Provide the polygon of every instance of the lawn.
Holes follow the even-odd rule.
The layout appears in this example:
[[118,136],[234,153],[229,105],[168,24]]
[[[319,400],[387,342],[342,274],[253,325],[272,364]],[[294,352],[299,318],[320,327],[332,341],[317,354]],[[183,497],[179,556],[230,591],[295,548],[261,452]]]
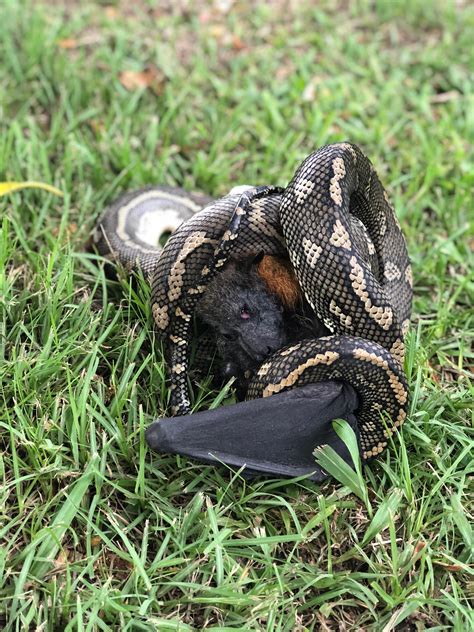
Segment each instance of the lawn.
[[[3,0],[0,4],[0,180],[42,180],[63,190],[63,199],[34,189],[0,198],[0,472],[0,626],[8,630],[74,631],[307,630],[473,630],[473,431],[472,408],[473,269],[474,117],[474,10],[468,1],[378,0],[251,3],[247,0],[89,3],[60,0],[50,3]],[[85,253],[84,244],[103,207],[121,192],[153,183],[177,185],[219,196],[237,183],[286,184],[302,159],[317,147],[339,140],[354,141],[371,158],[392,198],[406,236],[414,271],[414,311],[406,361],[412,404],[406,425],[380,458],[364,470],[366,486],[359,496],[332,480],[319,486],[307,480],[244,479],[239,472],[149,451],[144,441],[144,428],[165,411],[168,395],[160,346],[154,338],[147,286],[106,280],[101,263]],[[204,384],[195,387],[196,404],[209,405],[217,395]]]

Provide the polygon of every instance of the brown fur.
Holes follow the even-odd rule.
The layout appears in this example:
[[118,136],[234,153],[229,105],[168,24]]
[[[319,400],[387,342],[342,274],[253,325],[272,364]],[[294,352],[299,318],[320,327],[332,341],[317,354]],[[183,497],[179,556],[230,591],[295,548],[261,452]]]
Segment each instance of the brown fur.
[[284,306],[288,309],[294,309],[302,299],[301,290],[292,267],[289,261],[279,257],[269,255],[265,255],[257,266],[257,272],[260,277],[265,283],[271,293],[277,295]]

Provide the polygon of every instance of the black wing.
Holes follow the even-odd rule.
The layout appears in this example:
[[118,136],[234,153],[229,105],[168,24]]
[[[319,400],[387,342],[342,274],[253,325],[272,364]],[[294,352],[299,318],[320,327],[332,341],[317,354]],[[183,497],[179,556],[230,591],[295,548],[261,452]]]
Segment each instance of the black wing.
[[320,481],[328,476],[314,461],[313,450],[319,445],[330,444],[349,464],[353,464],[348,451],[332,427],[331,421],[337,418],[346,419],[358,435],[357,422],[354,413],[358,406],[357,394],[349,385],[332,381],[304,386],[265,398],[252,400],[180,417],[166,418],[153,422],[146,431],[146,439],[150,447],[161,452],[182,454],[212,463],[219,461],[237,468],[245,467],[245,473],[295,477],[310,474],[311,480]]

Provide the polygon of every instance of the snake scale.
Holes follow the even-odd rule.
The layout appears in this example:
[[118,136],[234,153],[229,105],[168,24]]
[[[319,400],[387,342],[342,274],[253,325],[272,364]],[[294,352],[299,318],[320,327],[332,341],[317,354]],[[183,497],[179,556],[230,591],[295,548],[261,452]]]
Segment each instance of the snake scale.
[[[152,291],[152,311],[156,328],[164,340],[171,379],[171,402],[173,415],[188,414],[190,410],[187,376],[194,310],[208,283],[224,267],[230,256],[242,259],[259,253],[289,257],[302,291],[314,312],[332,334],[302,341],[281,349],[265,360],[255,373],[248,388],[247,399],[263,397],[309,383],[330,380],[347,381],[359,395],[358,419],[362,458],[366,460],[382,452],[390,436],[406,418],[408,391],[403,365],[404,337],[409,324],[412,296],[412,274],[405,241],[393,208],[372,164],[356,145],[338,142],[319,149],[305,159],[286,188],[267,186],[257,187],[216,200],[174,188],[152,187],[124,195],[107,209],[92,237],[99,252],[130,270],[138,268],[148,277]],[[157,235],[161,229],[172,233],[164,248],[157,247]],[[172,219],[170,225],[153,225],[156,214]]]

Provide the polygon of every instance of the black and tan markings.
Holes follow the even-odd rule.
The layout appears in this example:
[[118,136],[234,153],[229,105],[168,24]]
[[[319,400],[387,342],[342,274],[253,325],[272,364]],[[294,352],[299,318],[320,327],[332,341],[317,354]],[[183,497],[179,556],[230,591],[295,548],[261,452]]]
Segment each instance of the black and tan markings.
[[[252,217],[253,207],[264,196],[281,192],[274,187],[256,187],[238,195],[228,196],[218,201],[186,223],[170,239],[170,246],[175,254],[167,261],[163,258],[160,262],[155,280],[160,291],[152,294],[157,298],[160,293],[163,301],[155,300],[156,309],[162,309],[168,305],[170,310],[166,324],[161,320],[164,333],[170,342],[169,362],[172,381],[175,387],[171,397],[173,414],[183,414],[189,411],[189,397],[187,389],[187,373],[189,358],[189,345],[174,344],[172,338],[189,341],[191,337],[193,313],[198,300],[205,290],[207,285],[225,264],[230,254],[234,252],[234,245],[238,238],[239,244],[238,251],[242,257],[258,252],[258,245],[273,254],[284,254],[281,231],[276,232],[270,220],[266,236],[256,236],[248,219]],[[183,256],[183,251],[190,239],[199,233],[201,242],[199,247]],[[179,268],[179,280],[176,280],[176,262],[182,262]],[[193,224],[206,225],[207,230],[197,230]],[[278,202],[273,207],[273,215],[277,214]],[[272,211],[272,206],[267,204],[267,210]],[[247,238],[250,233],[254,236],[251,240]],[[157,278],[165,281],[156,281]]]
[[[302,341],[296,348],[288,347],[276,353],[264,363],[249,386],[248,398],[264,397],[296,387],[324,380],[344,381],[350,383],[359,395],[359,407],[357,414],[363,458],[370,458],[382,450],[391,434],[402,423],[406,416],[407,390],[406,378],[398,363],[388,351],[376,343],[352,336],[330,336],[313,340]],[[381,420],[381,412],[387,413],[386,425]],[[299,359],[298,363],[293,362],[295,357]]]
[[[324,147],[308,156],[284,191],[271,187],[261,187],[221,198],[187,219],[172,235],[162,252],[140,239],[146,222],[138,211],[148,199],[145,192],[121,198],[106,214],[96,235],[99,247],[104,254],[112,254],[128,266],[138,266],[151,278],[153,315],[158,330],[166,342],[167,358],[171,373],[171,399],[173,415],[191,412],[187,385],[188,359],[194,309],[212,277],[222,269],[230,255],[237,259],[259,254],[289,255],[302,290],[316,314],[334,335],[302,342],[282,350],[264,362],[250,383],[247,398],[264,397],[314,381],[341,380],[349,382],[358,393],[360,402],[358,414],[363,458],[371,458],[383,450],[391,433],[402,423],[406,415],[408,390],[403,369],[404,337],[409,324],[412,294],[411,270],[404,239],[393,209],[371,163],[354,144],[342,143]],[[170,205],[170,195],[190,200],[182,206],[188,215],[193,205],[204,206],[209,200],[167,189],[163,205]]]
[[194,214],[212,201],[210,197],[200,194],[193,194],[178,188],[161,186],[163,187],[147,187],[136,191],[125,193],[106,209],[91,238],[95,246],[104,256],[122,264],[126,270],[141,269],[147,278],[151,278],[162,249],[159,245],[160,238],[166,234],[175,232],[181,223],[191,218]]

